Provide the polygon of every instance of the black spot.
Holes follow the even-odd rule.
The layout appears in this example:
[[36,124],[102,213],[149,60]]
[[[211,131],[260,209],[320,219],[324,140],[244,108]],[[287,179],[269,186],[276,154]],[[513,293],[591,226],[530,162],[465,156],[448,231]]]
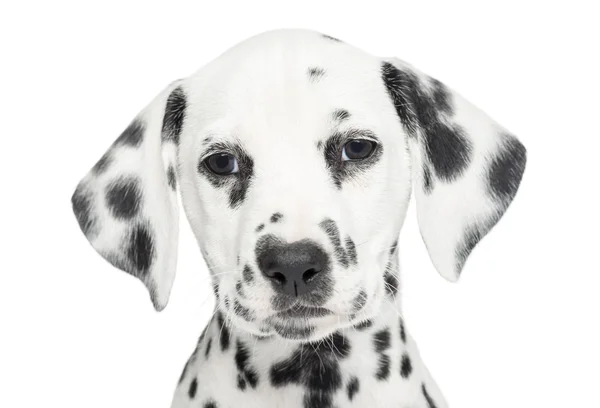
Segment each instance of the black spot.
[[406,333],[404,325],[402,318],[400,318],[399,325],[400,337],[403,343],[406,344]]
[[271,384],[277,388],[286,386],[290,384],[304,385],[307,389],[304,399],[304,407],[330,408],[333,394],[342,387],[342,378],[339,360],[347,357],[350,352],[350,343],[339,333],[337,332],[321,341],[317,342],[300,344],[290,357],[273,365],[270,371]]
[[258,384],[259,378],[257,372],[258,371],[252,370],[250,371],[246,371],[246,377],[247,381],[251,386],[252,388],[256,388],[257,384]]
[[214,283],[213,286],[213,290],[215,297],[218,302],[219,299],[219,285],[218,283]]
[[167,171],[167,176],[168,184],[171,188],[171,189],[175,191],[177,182],[176,181],[176,174],[173,165],[169,165]]
[[[340,190],[344,181],[356,179],[379,161],[383,153],[383,148],[375,135],[372,131],[363,129],[349,129],[342,132],[336,131],[325,141],[323,152],[326,166],[330,173],[334,185]],[[375,146],[370,155],[363,159],[357,160],[342,160],[342,153],[345,143],[355,139],[367,139],[373,141]]]
[[514,136],[507,134],[502,137],[503,139],[498,151],[491,161],[488,171],[488,191],[491,197],[500,202],[503,210],[505,209],[515,196],[522,178],[526,164],[526,149]]
[[154,242],[149,226],[141,223],[131,229],[128,236],[126,239],[126,255],[132,269],[126,271],[141,278],[145,277],[149,271],[155,255]]
[[438,177],[447,182],[453,181],[461,175],[471,162],[472,144],[462,128],[451,120],[453,112],[451,97],[445,86],[438,81],[431,79],[433,89],[430,95],[420,81],[417,75],[407,69],[401,70],[386,62],[382,66],[382,78],[399,117],[409,135],[417,137],[417,129],[421,129],[426,153]]
[[360,386],[359,380],[356,376],[352,376],[349,381],[347,385],[347,392],[348,398],[351,402],[352,401],[355,395],[359,392]]
[[94,166],[93,165],[92,171],[94,174],[99,175],[105,172],[110,165],[112,161],[112,149],[109,149]]
[[424,398],[425,398],[428,405],[428,408],[436,408],[436,404],[435,403],[428,393],[426,387],[424,383],[423,382],[421,387]]
[[226,295],[224,297],[224,304],[227,310],[230,306],[230,302],[229,297],[230,296]]
[[93,195],[83,184],[79,184],[71,198],[72,208],[81,229],[86,236],[86,237],[90,237],[96,233],[96,218],[92,212]]
[[346,110],[341,109],[334,111],[332,115],[333,119],[337,122],[341,122],[347,120],[351,116],[349,112]]
[[230,343],[230,333],[226,323],[225,324],[224,318],[222,312],[219,311],[217,314],[217,318],[218,328],[220,331],[220,342],[221,350],[224,351],[228,350]]
[[242,375],[240,374],[238,374],[237,379],[237,388],[243,391],[245,390],[247,385],[246,381]]
[[389,328],[386,328],[379,331],[374,334],[374,340],[375,350],[377,353],[381,353],[387,350],[391,345],[391,334]]
[[372,319],[368,319],[368,320],[361,321],[361,322],[353,326],[356,329],[360,331],[365,330],[368,328],[372,327],[373,323],[373,321]]
[[253,272],[249,265],[245,265],[243,269],[243,278],[246,283],[249,283],[253,282],[254,279]]
[[188,395],[190,399],[193,399],[195,397],[197,390],[198,383],[197,382],[197,378],[194,378],[191,382],[188,391]]
[[374,376],[380,381],[384,381],[388,379],[390,374],[391,361],[389,356],[386,354],[380,354],[379,357],[377,370]]
[[203,408],[218,408],[218,407],[217,403],[212,400],[209,400],[204,404]]
[[162,142],[172,142],[178,145],[185,117],[186,105],[186,97],[185,93],[181,87],[177,87],[172,91],[167,100],[164,114],[162,130]]
[[252,180],[254,163],[252,159],[240,145],[220,142],[215,143],[206,150],[202,157],[208,157],[213,153],[230,152],[237,160],[239,169],[238,173],[227,175],[218,175],[209,170],[204,160],[199,160],[196,168],[199,174],[203,175],[211,184],[214,188],[225,188],[229,190],[229,207],[236,210],[244,201]]
[[333,408],[333,401],[332,395],[328,393],[314,392],[308,390],[304,395],[302,408]]
[[454,112],[451,95],[447,88],[443,83],[436,79],[431,78],[431,82],[433,98],[436,108],[440,111],[448,115],[452,115]]
[[212,338],[210,338],[207,343],[205,351],[205,358],[207,358],[209,357],[212,344]]
[[128,220],[136,216],[140,210],[142,202],[142,192],[139,178],[134,176],[123,176],[112,181],[107,187],[105,198],[107,207],[115,218],[122,220]]
[[120,146],[139,147],[142,142],[145,129],[145,125],[139,120],[135,118],[129,125],[121,134],[115,141],[114,146]]
[[404,71],[398,69],[389,62],[382,63],[382,78],[388,93],[391,99],[400,120],[409,135],[415,137],[418,127],[417,118],[411,109],[417,86],[415,84],[418,78]]
[[[340,264],[344,267],[348,267],[351,260],[349,255],[345,248],[343,247],[341,242],[339,230],[335,221],[331,219],[324,219],[319,225],[323,230],[329,238],[334,248],[334,254]],[[354,261],[356,260],[356,251],[353,243],[350,239],[351,244],[350,249],[352,253],[351,255]],[[348,240],[346,240],[346,244],[348,245]]]
[[423,190],[425,194],[429,195],[433,190],[433,183],[431,171],[427,165],[423,165]]
[[261,232],[264,229],[265,225],[266,224],[262,223],[257,226],[255,231],[257,232]]
[[341,42],[342,41],[336,38],[325,34],[322,34],[322,37],[331,41],[337,42]]
[[237,281],[235,286],[236,292],[240,297],[244,298],[245,296],[244,292],[243,291],[243,286],[241,281]]
[[317,67],[310,67],[308,70],[309,81],[314,82],[321,78],[325,73],[325,70],[321,68]]
[[270,222],[272,223],[276,223],[280,221],[283,216],[284,215],[278,212],[276,213],[274,213],[270,218]]
[[240,340],[237,340],[236,345],[236,351],[235,358],[236,366],[239,372],[239,375],[245,378],[245,379],[250,385],[253,389],[256,388],[259,379],[257,371],[252,367],[249,361],[250,357],[250,354],[248,350]]
[[464,172],[471,160],[472,148],[472,144],[465,134],[463,129],[457,125],[450,126],[438,121],[429,124],[425,129],[425,150],[438,178],[448,182],[453,181]]
[[387,354],[383,354],[391,347],[391,333],[389,328],[385,328],[375,333],[373,338],[375,350],[379,356],[378,363],[378,367],[375,375],[377,379],[381,381],[385,380],[389,377],[390,373],[391,359]]
[[308,391],[304,396],[303,404],[303,408],[332,408],[332,396],[330,393],[314,392]]
[[[305,368],[302,364],[300,354],[297,350],[291,357],[283,361],[277,363],[272,366],[270,370],[270,378],[271,384],[275,387],[284,387],[291,383],[299,383],[307,380],[303,376]],[[299,349],[303,349],[301,345]]]
[[400,373],[402,378],[407,379],[410,375],[412,372],[412,364],[410,358],[407,353],[404,353],[401,358],[400,369]]
[[353,299],[352,303],[352,307],[354,312],[355,313],[359,311],[366,305],[368,296],[366,291],[363,289],[361,289],[357,296]]
[[250,322],[254,320],[254,316],[252,312],[246,307],[240,304],[237,299],[234,299],[234,305],[233,310],[235,314],[239,316],[243,319]]
[[346,237],[345,243],[346,245],[346,249],[350,265],[356,265],[357,263],[357,254],[356,247],[353,240],[349,237]]

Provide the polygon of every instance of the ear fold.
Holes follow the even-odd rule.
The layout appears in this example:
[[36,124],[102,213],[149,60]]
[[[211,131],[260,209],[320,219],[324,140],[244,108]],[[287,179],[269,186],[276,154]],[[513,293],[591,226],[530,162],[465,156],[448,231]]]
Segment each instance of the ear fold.
[[457,280],[470,253],[475,246],[501,218],[516,194],[526,165],[526,149],[518,140],[479,109],[440,82],[420,72],[400,60],[394,59],[382,64],[382,77],[403,126],[408,135],[412,159],[412,170],[420,231],[433,263],[440,274],[450,281]]
[[172,84],[153,100],[130,124],[78,185],[72,197],[73,210],[83,232],[96,251],[114,266],[140,279],[146,286],[156,310],[161,310],[166,306],[175,275],[178,238],[178,209],[176,192],[177,176],[177,145],[185,116],[186,100],[182,84],[177,82]]

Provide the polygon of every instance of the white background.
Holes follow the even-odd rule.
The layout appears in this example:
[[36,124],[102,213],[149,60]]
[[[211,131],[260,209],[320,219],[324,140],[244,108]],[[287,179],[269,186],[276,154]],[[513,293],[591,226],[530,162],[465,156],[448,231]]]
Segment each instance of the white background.
[[168,407],[179,375],[213,306],[208,275],[187,223],[183,218],[178,273],[168,308],[157,315],[142,284],[103,261],[84,239],[71,212],[70,197],[76,184],[139,110],[170,81],[188,75],[236,43],[265,30],[284,27],[314,28],[381,56],[398,56],[459,90],[523,140],[530,155],[521,189],[504,219],[472,254],[459,284],[448,284],[433,270],[417,230],[413,206],[401,237],[404,308],[409,328],[420,347],[422,356],[453,407],[600,407],[600,346],[599,185],[599,103],[598,16],[592,2],[510,1],[497,2],[415,1],[368,2],[284,1],[97,2],[55,1],[3,2],[0,11],[0,175],[1,181],[0,242],[0,407]]

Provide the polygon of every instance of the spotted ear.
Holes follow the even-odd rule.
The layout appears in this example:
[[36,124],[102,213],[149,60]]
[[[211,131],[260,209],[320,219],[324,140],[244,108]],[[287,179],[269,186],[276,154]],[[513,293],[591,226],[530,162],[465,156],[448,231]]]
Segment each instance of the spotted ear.
[[382,76],[403,127],[408,135],[412,159],[412,170],[420,231],[433,263],[440,274],[450,281],[457,280],[470,253],[477,244],[501,218],[516,194],[526,165],[526,149],[516,138],[483,112],[445,85],[396,58],[382,64]]
[[152,302],[157,310],[162,310],[167,304],[175,274],[178,238],[177,170],[177,147],[182,126],[185,119],[186,98],[182,84],[178,82],[172,84],[153,100],[144,110],[140,112],[78,185],[72,197],[72,206],[80,227],[95,250],[114,266],[140,279],[148,289]]

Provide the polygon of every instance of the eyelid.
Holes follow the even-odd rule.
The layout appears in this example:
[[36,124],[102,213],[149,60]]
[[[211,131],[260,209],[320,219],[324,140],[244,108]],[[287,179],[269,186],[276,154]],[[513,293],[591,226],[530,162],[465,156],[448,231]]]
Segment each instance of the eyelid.
[[235,155],[233,152],[218,150],[207,150],[201,154],[200,159],[201,160],[203,161],[214,155],[221,154],[225,154],[230,155],[237,159]]
[[366,140],[376,144],[380,143],[378,139],[373,132],[369,130],[359,129],[349,129],[341,134],[344,136],[345,143],[346,143],[352,140]]
[[200,155],[200,160],[204,160],[213,155],[218,154],[228,154],[238,159],[235,147],[222,142],[217,142],[208,146]]
[[357,137],[359,138],[355,138],[347,139],[344,143],[345,146],[348,143],[355,141],[367,141],[372,143],[376,145],[377,144],[380,142],[376,139],[374,139],[366,137]]

